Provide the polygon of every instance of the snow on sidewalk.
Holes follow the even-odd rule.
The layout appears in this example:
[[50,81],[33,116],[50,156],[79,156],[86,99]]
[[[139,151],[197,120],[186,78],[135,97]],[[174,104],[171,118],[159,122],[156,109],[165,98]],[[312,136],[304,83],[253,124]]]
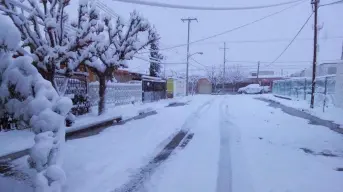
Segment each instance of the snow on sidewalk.
[[[68,128],[66,128],[66,132],[71,132],[83,129],[88,126],[100,123],[114,118],[120,116],[124,119],[128,119],[137,115],[142,111],[153,110],[158,110],[163,108],[170,103],[175,102],[186,102],[190,100],[190,97],[181,97],[183,98],[178,98],[162,100],[156,102],[141,104],[132,105],[132,104],[127,105],[117,106],[113,108],[109,108],[103,115],[97,117],[97,111],[95,110],[88,114],[77,117],[73,126]],[[12,130],[14,131],[0,132],[0,157],[15,152],[27,149],[31,147],[34,143],[34,134],[28,130]]]
[[[341,192],[343,187],[342,182],[342,173],[335,169],[343,167],[343,142],[342,135],[336,133],[322,126],[310,125],[307,120],[286,114],[279,109],[268,107],[267,103],[253,99],[254,96],[246,95],[237,95],[226,99],[228,107],[228,118],[232,124],[230,127],[232,157],[237,160],[238,154],[233,151],[240,151],[241,155],[246,161],[245,169],[248,170],[243,178],[251,178],[241,183],[246,186],[250,180],[254,192],[279,191],[306,192],[304,191],[319,192],[327,191],[334,192]],[[337,157],[329,157],[321,155],[322,152],[329,154],[337,155]],[[233,161],[232,167],[243,166],[237,161]],[[233,178],[242,171],[238,168],[233,173]],[[239,183],[234,183],[235,187],[240,188]]]
[[30,147],[34,144],[34,134],[28,130],[12,130],[10,131],[4,132],[0,132],[0,156],[2,156],[15,152],[26,149]]
[[301,99],[296,99],[292,98],[292,100],[289,100],[275,97],[273,94],[267,94],[259,96],[260,97],[278,102],[289,107],[295,108],[305,112],[322,119],[332,121],[343,126],[343,109],[341,108],[335,107],[334,105],[330,104],[330,106],[326,108],[325,107],[325,112],[323,112],[322,106],[316,106],[315,108],[311,109],[308,101]]

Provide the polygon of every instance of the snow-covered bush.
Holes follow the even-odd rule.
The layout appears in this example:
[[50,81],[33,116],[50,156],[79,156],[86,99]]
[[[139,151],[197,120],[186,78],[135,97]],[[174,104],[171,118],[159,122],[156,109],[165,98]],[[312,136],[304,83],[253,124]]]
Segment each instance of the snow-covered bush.
[[65,116],[70,110],[72,106],[71,100],[67,98],[59,96],[50,82],[44,79],[33,64],[31,57],[23,56],[13,59],[12,54],[18,47],[20,40],[20,34],[9,26],[1,24],[0,28],[5,29],[0,31],[0,108],[0,116],[5,113],[11,114],[16,119],[27,124],[33,131],[36,135],[34,139],[35,143],[29,152],[30,156],[28,160],[31,167],[37,169],[37,174],[35,180],[35,188],[37,192],[60,192],[66,178],[64,173],[60,166],[61,164],[61,147],[65,140]]

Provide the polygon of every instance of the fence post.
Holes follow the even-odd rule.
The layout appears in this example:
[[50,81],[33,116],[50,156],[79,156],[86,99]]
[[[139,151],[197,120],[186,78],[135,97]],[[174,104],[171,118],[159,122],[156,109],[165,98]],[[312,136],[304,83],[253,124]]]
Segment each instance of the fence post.
[[304,85],[304,100],[306,100],[306,93],[307,95],[306,90],[307,85],[305,84],[307,84],[307,80],[305,76]]
[[326,101],[327,97],[326,94],[327,96],[327,85],[328,77],[325,77],[324,93],[324,95],[323,108],[323,112],[325,112]]

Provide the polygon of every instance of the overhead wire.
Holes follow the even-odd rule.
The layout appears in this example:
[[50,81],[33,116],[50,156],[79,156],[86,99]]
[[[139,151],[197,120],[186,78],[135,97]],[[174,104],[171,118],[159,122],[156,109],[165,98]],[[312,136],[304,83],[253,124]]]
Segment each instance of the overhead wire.
[[[281,10],[265,16],[255,20],[239,26],[213,35],[194,41],[190,42],[189,45],[217,37],[223,35],[237,30],[243,28],[261,21],[273,16],[281,13],[287,10],[299,5],[303,2],[306,2],[303,0],[298,3],[291,6],[285,8]],[[181,44],[165,48],[158,49],[161,51],[163,51],[177,48],[181,47],[186,46],[188,45],[186,42],[185,44]],[[138,54],[142,54],[147,53],[149,52],[141,52]]]
[[285,48],[272,62],[265,66],[266,67],[267,67],[275,63],[288,49],[292,44],[297,37],[301,32],[308,22],[312,16],[313,15],[313,11],[308,18],[307,18],[305,22],[302,26],[298,31],[291,41],[289,43]]
[[338,0],[340,1],[337,1],[329,3],[319,5],[319,7],[327,6],[339,4],[343,3],[343,0]]
[[252,6],[232,7],[222,7],[224,6],[217,7],[197,6],[192,6],[182,5],[172,4],[162,3],[140,0],[112,0],[115,1],[125,3],[136,4],[150,6],[166,8],[179,9],[196,10],[215,11],[235,10],[243,10],[262,9],[281,6],[296,3],[301,1],[303,0],[296,0],[273,4],[266,5]]

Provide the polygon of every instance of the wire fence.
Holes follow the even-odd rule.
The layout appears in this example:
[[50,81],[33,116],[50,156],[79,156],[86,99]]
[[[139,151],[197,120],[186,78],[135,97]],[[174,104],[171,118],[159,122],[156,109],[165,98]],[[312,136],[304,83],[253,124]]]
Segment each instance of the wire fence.
[[[273,94],[294,98],[306,100],[310,102],[311,98],[312,86],[312,82],[311,78],[303,77],[301,78],[295,78],[283,80],[274,81],[272,90]],[[323,111],[328,107],[332,106],[336,102],[334,101],[336,77],[334,76],[324,76],[316,78],[315,95],[315,106],[319,106],[323,107]]]

